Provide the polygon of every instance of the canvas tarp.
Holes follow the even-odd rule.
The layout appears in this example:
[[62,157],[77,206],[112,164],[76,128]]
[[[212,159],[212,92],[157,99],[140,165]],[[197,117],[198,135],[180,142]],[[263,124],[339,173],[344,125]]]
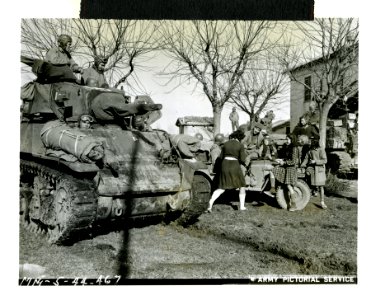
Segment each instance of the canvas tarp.
[[179,134],[177,135],[172,135],[171,134],[170,139],[172,143],[177,149],[181,154],[187,158],[192,158],[194,157],[196,152],[200,150],[201,146],[201,141],[198,139],[194,137],[187,135],[183,134]]
[[41,131],[41,139],[47,149],[48,149],[47,154],[63,158],[69,161],[73,161],[73,159],[65,153],[69,154],[81,161],[87,163],[94,163],[88,156],[90,151],[97,146],[103,146],[103,140],[85,134],[77,128],[72,128],[66,124],[58,120],[54,120],[45,124]]

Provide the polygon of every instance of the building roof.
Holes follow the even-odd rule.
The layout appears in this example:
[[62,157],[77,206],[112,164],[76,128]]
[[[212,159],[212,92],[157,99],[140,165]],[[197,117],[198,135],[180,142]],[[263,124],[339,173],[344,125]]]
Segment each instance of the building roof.
[[[316,65],[320,64],[325,61],[325,58],[322,56],[307,62],[305,62],[299,65],[289,69],[287,70],[293,72],[312,67]],[[349,49],[353,48],[357,50],[358,50],[358,43],[355,44],[349,47]],[[330,54],[330,59],[332,59],[339,51],[338,49],[337,51]]]
[[184,117],[178,118],[176,122],[176,126],[213,126],[213,117],[209,117],[191,116],[186,116]]
[[275,124],[272,124],[272,130],[273,130],[280,127],[284,127],[288,125],[290,125],[290,119],[286,119],[288,120],[280,120],[273,123]]

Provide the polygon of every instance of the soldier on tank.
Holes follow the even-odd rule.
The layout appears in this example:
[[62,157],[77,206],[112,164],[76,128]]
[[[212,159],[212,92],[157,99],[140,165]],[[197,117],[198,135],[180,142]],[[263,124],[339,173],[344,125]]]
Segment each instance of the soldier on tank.
[[87,114],[84,114],[79,117],[78,127],[83,129],[87,129],[91,128],[91,124],[93,123],[94,119],[93,117]]
[[148,96],[143,95],[145,96],[136,96],[135,100],[134,101],[134,105],[137,105],[147,107],[151,107],[153,108],[142,114],[137,114],[133,119],[133,123],[134,127],[140,130],[145,131],[152,131],[152,129],[151,125],[162,117],[162,114],[160,110],[163,106],[160,104],[155,104],[153,100]]
[[[36,80],[27,83],[21,87],[21,99],[25,101],[33,101],[35,96],[35,83],[40,83],[44,84],[46,83],[61,82],[65,81],[77,83],[78,81],[74,73],[83,73],[83,71],[73,59],[70,53],[71,49],[72,39],[69,35],[63,34],[57,38],[58,46],[49,49],[44,60],[23,58],[22,62],[27,64],[32,67],[32,72],[37,76]],[[27,111],[28,103],[24,103],[26,104],[22,111]]]
[[65,34],[61,34],[57,40],[58,46],[52,48],[47,52],[45,57],[45,61],[50,63],[55,66],[64,66],[66,65],[70,67],[73,72],[78,73],[83,73],[83,69],[74,61],[70,53],[71,50],[72,40],[71,36]]
[[94,59],[94,63],[92,67],[85,69],[84,70],[82,77],[82,83],[86,85],[90,85],[88,83],[89,79],[95,79],[97,83],[97,87],[108,87],[108,84],[104,75],[105,67],[107,63],[107,59],[103,57],[97,56]]
[[124,95],[116,93],[108,93],[106,94],[99,94],[92,99],[91,106],[92,114],[98,122],[104,123],[113,121],[123,126],[127,126],[124,118],[129,117],[134,117],[133,127],[140,130],[145,130],[148,128],[149,122],[153,122],[152,115],[149,113],[161,110],[163,105],[159,104],[155,104],[152,100],[147,103],[138,103],[137,101],[133,103],[127,103]]

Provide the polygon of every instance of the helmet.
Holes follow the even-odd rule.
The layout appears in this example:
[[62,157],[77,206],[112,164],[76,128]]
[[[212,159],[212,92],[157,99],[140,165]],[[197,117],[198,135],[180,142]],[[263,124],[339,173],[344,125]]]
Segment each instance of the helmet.
[[86,129],[91,127],[91,123],[95,122],[94,121],[94,118],[90,115],[86,114],[82,114],[79,118],[79,122],[78,124],[79,128],[84,128]]
[[201,133],[197,133],[196,132],[195,137],[201,141],[203,140],[203,135]]
[[100,56],[95,56],[94,59],[94,64],[97,68],[99,64],[103,63],[105,66],[107,63],[108,59],[104,57]]
[[91,115],[87,114],[82,114],[81,116],[80,114],[79,120],[86,121],[90,122],[90,123],[94,122],[94,119]]
[[216,134],[214,138],[214,142],[218,144],[222,144],[223,143],[225,139],[223,134],[219,133],[220,134]]
[[64,34],[60,34],[62,35],[58,36],[58,41],[57,39],[58,44],[62,44],[60,43],[67,44],[69,42],[73,43],[72,42],[72,40],[71,36]]

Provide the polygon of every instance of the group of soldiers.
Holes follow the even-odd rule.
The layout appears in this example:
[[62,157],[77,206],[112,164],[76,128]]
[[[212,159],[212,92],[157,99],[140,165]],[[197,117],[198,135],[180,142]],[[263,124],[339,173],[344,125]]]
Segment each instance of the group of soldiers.
[[72,38],[69,35],[63,34],[58,37],[57,42],[57,46],[50,48],[46,54],[44,61],[51,64],[55,66],[61,66],[68,65],[72,71],[72,72],[81,74],[81,83],[86,85],[98,87],[108,87],[108,84],[104,75],[105,68],[107,63],[107,59],[103,57],[99,56],[94,56],[94,64],[90,67],[84,69],[77,64],[74,60],[71,55]]
[[[63,34],[57,37],[57,45],[49,49],[46,54],[44,60],[36,60],[32,67],[33,72],[38,76],[37,82],[42,84],[46,83],[61,82],[66,82],[70,81],[93,88],[104,88],[118,93],[118,90],[109,86],[104,74],[108,60],[107,58],[99,56],[94,56],[94,63],[86,69],[79,66],[74,60],[71,55],[72,38],[69,35]],[[86,124],[91,123],[96,119],[104,122],[111,121],[115,121],[124,124],[127,117],[133,117],[129,125],[137,129],[144,131],[151,131],[151,124],[158,120],[162,115],[160,111],[163,105],[159,104],[155,104],[149,96],[136,96],[134,103],[130,103],[130,97],[127,97],[124,92],[120,90],[124,97],[119,97],[113,93],[104,95],[104,97],[98,96],[94,98],[91,104],[95,119],[89,115],[84,115],[80,116],[80,123],[83,118]],[[25,101],[34,101],[31,95],[35,94],[29,91],[34,89],[34,83],[27,83],[21,90],[21,98]],[[74,74],[80,74],[80,81]]]
[[[326,178],[325,173],[325,166],[327,162],[326,152],[319,144],[319,129],[314,107],[312,105],[312,109],[301,117],[298,124],[291,134],[287,134],[285,144],[277,150],[276,145],[269,135],[272,130],[272,121],[274,117],[273,111],[269,111],[264,118],[255,121],[251,126],[250,130],[246,130],[248,126],[238,126],[238,115],[235,108],[231,111],[230,118],[234,132],[239,131],[244,131],[244,138],[240,141],[245,150],[246,158],[241,164],[246,174],[251,174],[249,166],[252,159],[260,159],[271,160],[273,166],[269,173],[271,190],[264,192],[269,196],[274,197],[276,192],[276,181],[288,189],[288,193],[292,202],[289,209],[291,211],[297,210],[295,203],[297,195],[294,189],[297,182],[298,174],[297,175],[298,168],[304,169],[307,177],[312,189],[312,193],[316,196],[320,192],[321,207],[324,209],[327,207],[324,201],[324,187]],[[214,144],[211,148],[210,152],[213,165],[216,165],[226,138],[221,134],[217,134],[214,139]]]

